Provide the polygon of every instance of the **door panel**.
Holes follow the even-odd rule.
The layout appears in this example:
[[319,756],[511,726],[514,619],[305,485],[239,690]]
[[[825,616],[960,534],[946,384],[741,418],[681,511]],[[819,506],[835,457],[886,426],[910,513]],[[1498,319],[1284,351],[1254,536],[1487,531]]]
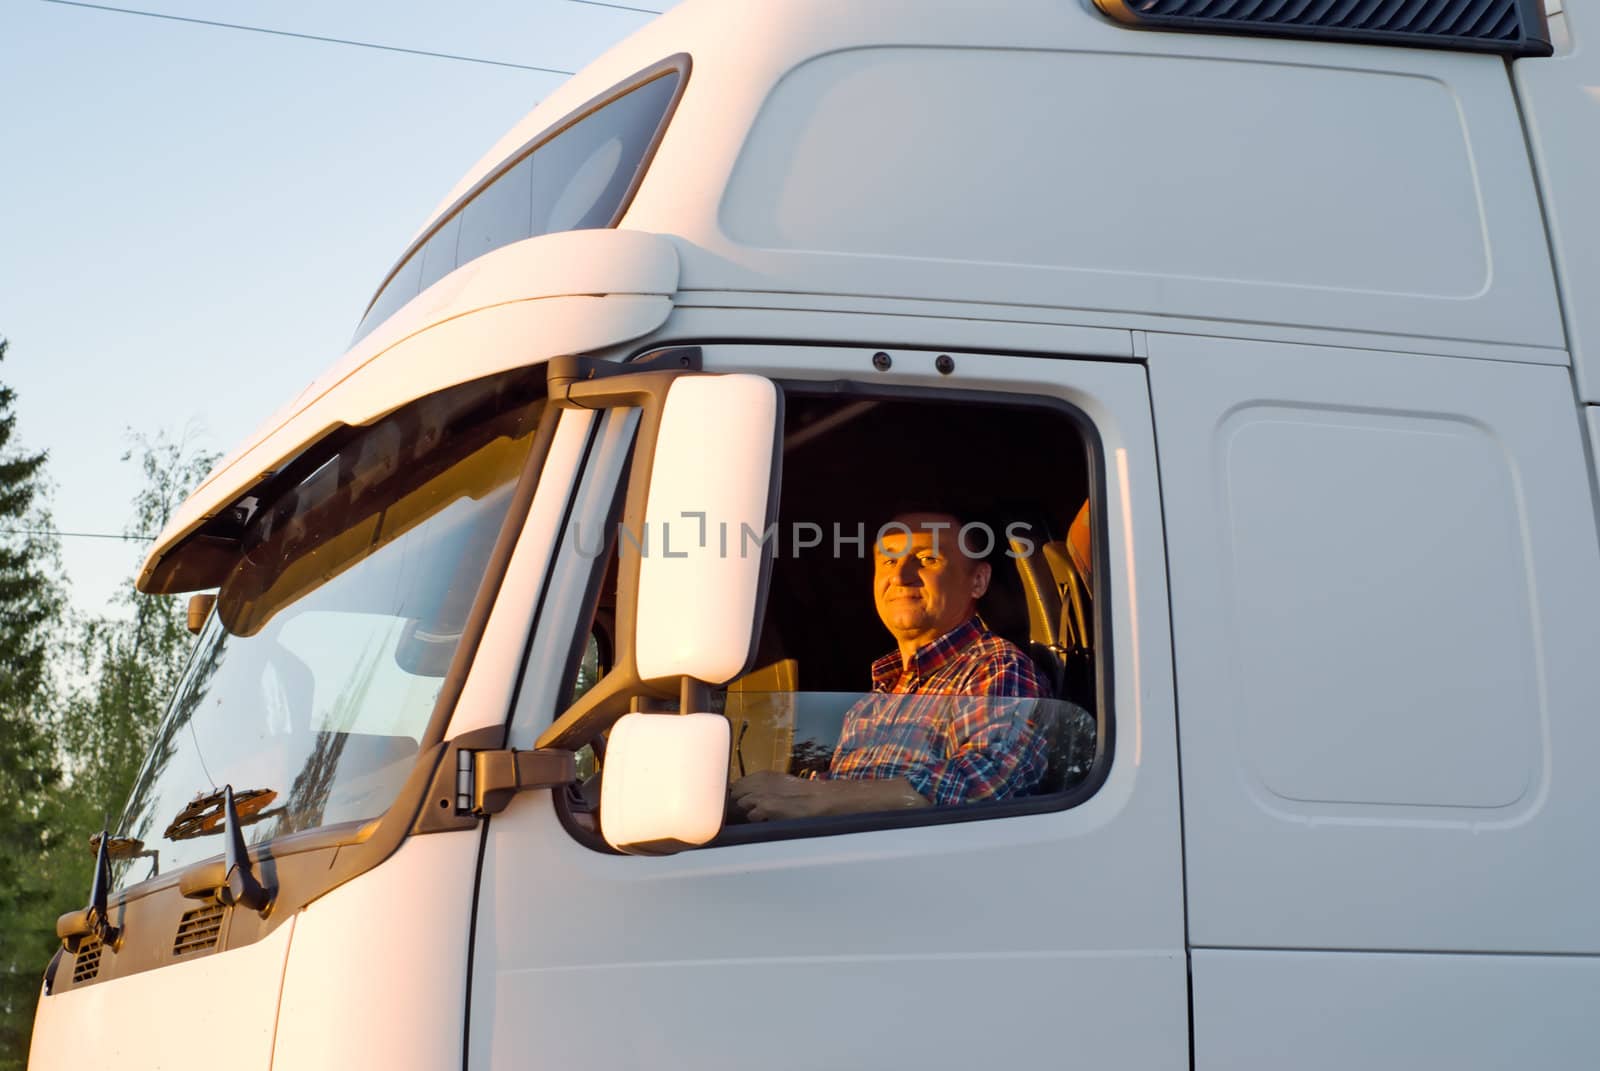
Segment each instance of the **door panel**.
[[[959,355],[959,382],[935,371],[932,353],[895,356],[895,384],[1056,395],[1090,415],[1103,442],[1106,467],[1112,700],[1118,741],[1108,778],[1095,796],[1068,810],[976,821],[717,847],[666,857],[622,857],[584,848],[562,826],[546,793],[526,793],[489,823],[482,869],[474,950],[469,1067],[525,1067],[534,1052],[568,1066],[965,1066],[999,1059],[1028,1066],[1087,1059],[1125,1068],[1182,1068],[1188,1064],[1187,995],[1175,749],[1163,555],[1147,386],[1141,367],[1106,363]],[[583,585],[570,530],[555,576],[571,576],[564,596],[553,587],[536,630],[511,735],[524,748],[556,713],[561,672],[572,655]],[[822,381],[863,376],[872,351],[708,346],[705,367]],[[574,518],[603,513],[624,441],[610,451],[597,445]],[[609,413],[599,437],[632,433]]]
[[1594,701],[1600,657],[1591,612],[1600,591],[1600,565],[1580,418],[1567,369],[1152,334],[1149,340],[1171,566],[1175,652],[1179,674],[1190,934],[1194,946],[1324,949],[1600,953],[1600,922],[1590,902],[1600,874],[1592,833],[1600,796],[1590,759],[1600,748]]

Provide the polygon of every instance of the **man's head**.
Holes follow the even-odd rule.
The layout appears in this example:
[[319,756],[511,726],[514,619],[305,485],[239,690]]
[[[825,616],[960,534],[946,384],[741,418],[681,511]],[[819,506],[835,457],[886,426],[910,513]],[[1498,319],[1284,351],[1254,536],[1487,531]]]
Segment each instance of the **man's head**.
[[[976,611],[977,600],[987,591],[991,576],[991,565],[967,555],[960,537],[962,521],[954,515],[936,512],[901,513],[884,527],[875,550],[874,600],[880,618],[904,651],[915,650],[970,618]],[[982,544],[981,537],[967,542]]]

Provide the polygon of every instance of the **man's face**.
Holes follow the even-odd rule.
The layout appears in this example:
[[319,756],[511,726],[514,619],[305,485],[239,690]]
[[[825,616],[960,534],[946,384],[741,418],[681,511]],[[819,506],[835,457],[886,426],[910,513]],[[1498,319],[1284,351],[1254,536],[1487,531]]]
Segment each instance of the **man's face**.
[[881,620],[897,640],[931,640],[964,622],[975,610],[976,600],[986,591],[990,577],[990,565],[967,558],[959,548],[955,519],[941,515],[919,514],[896,518],[896,526],[886,532],[875,550],[874,602]]

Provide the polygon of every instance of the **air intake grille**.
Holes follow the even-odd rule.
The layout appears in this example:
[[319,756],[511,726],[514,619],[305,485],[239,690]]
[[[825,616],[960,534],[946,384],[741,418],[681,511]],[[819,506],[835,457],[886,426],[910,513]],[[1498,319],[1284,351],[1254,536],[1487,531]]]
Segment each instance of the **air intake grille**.
[[74,959],[73,976],[74,985],[92,980],[97,976],[103,949],[101,940],[95,935],[90,935],[83,938]]
[[224,907],[218,903],[186,912],[181,919],[174,939],[173,954],[179,956],[210,950],[216,947],[220,938]]
[[1100,9],[1120,21],[1153,29],[1192,30],[1227,33],[1276,35],[1494,52],[1512,55],[1551,55],[1551,48],[1541,0],[1095,0]]

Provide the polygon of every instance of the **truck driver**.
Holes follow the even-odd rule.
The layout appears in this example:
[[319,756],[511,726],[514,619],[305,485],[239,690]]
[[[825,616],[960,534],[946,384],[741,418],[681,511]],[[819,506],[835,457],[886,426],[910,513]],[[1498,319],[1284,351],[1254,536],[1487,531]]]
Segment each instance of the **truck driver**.
[[1031,792],[1046,770],[1046,737],[1029,718],[1033,699],[1048,698],[1049,692],[1026,653],[986,629],[977,615],[977,601],[990,587],[991,565],[966,553],[960,518],[943,512],[902,513],[884,528],[874,549],[874,600],[878,615],[898,646],[872,665],[873,693],[848,711],[827,771],[811,779],[767,770],[750,773],[732,785],[732,802],[752,821],[812,818],[1016,798]]

